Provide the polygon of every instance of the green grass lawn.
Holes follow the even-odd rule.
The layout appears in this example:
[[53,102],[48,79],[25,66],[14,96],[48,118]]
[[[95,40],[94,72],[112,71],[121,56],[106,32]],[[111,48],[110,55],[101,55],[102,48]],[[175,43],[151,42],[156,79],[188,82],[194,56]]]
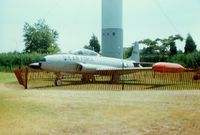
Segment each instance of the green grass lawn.
[[1,83],[6,82],[16,81],[15,75],[12,73],[8,73],[0,72],[0,81]]
[[106,134],[121,135],[123,134],[128,135],[185,135],[200,135],[200,91],[196,90],[147,90],[122,91],[104,90],[67,90],[56,88],[49,88],[31,89],[25,90],[17,84],[15,77],[10,73],[0,73],[0,76],[5,78],[0,80],[0,134],[5,135],[15,134],[20,135],[33,135],[37,134],[42,135],[53,134],[66,135],[64,134],[99,135]]

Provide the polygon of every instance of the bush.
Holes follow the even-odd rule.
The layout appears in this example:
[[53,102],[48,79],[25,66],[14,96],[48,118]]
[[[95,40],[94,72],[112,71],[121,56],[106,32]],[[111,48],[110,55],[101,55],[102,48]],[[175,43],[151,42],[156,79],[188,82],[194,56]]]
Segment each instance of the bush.
[[192,52],[194,53],[184,54],[178,54],[170,58],[170,62],[178,63],[184,66],[184,67],[191,68],[196,68],[200,67],[200,52]]
[[31,63],[39,61],[40,58],[44,56],[44,54],[32,53],[33,54],[23,53],[14,52],[12,53],[0,53],[0,71],[2,71],[7,72],[12,71],[13,68],[18,67],[23,67],[27,66]]
[[158,55],[141,55],[140,57],[140,61],[143,62],[160,62],[160,61],[164,62],[168,61],[168,56],[162,56],[162,57]]

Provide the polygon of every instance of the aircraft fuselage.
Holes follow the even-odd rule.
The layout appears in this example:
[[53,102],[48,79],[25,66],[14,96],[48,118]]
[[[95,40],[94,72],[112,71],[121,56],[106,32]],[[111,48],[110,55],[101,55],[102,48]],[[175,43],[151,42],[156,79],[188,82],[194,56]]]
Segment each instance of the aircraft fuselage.
[[88,72],[95,71],[99,69],[105,69],[122,68],[134,68],[133,61],[132,61],[120,59],[112,58],[100,56],[85,56],[69,54],[53,54],[55,55],[50,55],[46,56],[42,59],[39,61],[41,68],[41,69],[50,71],[55,72],[77,72]]

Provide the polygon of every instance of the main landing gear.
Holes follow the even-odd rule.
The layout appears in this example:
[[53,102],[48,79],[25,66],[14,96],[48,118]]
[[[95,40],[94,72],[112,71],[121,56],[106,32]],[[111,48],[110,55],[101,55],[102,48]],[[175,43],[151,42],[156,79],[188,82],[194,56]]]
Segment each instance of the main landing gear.
[[62,84],[62,80],[60,79],[56,79],[54,83],[55,83],[55,86],[61,86]]
[[95,82],[95,76],[91,74],[86,74],[82,75],[81,81],[84,82],[88,83],[93,82],[91,83]]
[[61,86],[62,84],[62,79],[61,81],[62,75],[60,73],[56,73],[56,77],[54,82],[55,86]]

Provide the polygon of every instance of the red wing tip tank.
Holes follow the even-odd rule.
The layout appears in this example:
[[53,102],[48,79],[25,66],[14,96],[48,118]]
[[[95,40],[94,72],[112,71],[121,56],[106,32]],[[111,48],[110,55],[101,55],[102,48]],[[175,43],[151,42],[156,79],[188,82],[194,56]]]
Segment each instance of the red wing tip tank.
[[159,62],[154,64],[153,65],[152,67],[153,71],[157,72],[168,73],[180,73],[186,71],[186,70],[182,65],[174,63],[163,62]]

